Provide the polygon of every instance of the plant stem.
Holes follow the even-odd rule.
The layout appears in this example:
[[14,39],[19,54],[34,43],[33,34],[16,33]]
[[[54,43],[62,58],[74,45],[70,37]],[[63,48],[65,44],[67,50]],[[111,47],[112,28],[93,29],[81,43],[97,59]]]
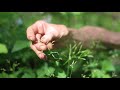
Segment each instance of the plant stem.
[[71,59],[72,49],[71,45],[70,43],[69,54],[68,62],[67,73],[67,78],[69,76],[69,72],[70,68],[69,69],[70,65],[70,62],[69,62],[72,58]]

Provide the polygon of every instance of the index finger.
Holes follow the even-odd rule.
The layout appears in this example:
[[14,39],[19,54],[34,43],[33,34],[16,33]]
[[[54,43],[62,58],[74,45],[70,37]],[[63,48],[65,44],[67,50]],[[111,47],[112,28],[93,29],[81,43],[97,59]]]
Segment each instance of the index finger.
[[37,48],[33,45],[31,44],[30,46],[32,50],[36,53],[39,58],[45,60],[47,58],[45,54],[41,51],[37,50]]
[[37,30],[35,30],[31,27],[33,26],[31,26],[27,28],[27,32],[26,30],[28,40],[34,41],[35,39],[35,35],[37,32]]
[[37,33],[42,34],[44,33],[43,27],[44,21],[38,21],[36,22],[32,25],[29,27],[28,27],[26,32],[27,34],[27,38],[32,41],[33,41],[37,38],[35,36]]

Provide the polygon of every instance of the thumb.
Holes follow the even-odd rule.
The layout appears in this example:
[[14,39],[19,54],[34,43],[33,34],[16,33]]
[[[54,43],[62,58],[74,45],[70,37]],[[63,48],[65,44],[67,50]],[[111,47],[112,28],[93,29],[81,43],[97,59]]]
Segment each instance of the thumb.
[[43,37],[42,35],[41,42],[48,44],[47,43],[51,41],[52,41],[53,37],[53,34],[52,33],[49,33],[45,34]]

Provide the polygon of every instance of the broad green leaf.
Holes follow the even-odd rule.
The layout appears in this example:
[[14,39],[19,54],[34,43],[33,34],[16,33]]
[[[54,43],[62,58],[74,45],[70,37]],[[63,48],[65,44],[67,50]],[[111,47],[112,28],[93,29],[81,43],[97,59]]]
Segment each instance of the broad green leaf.
[[40,68],[36,71],[37,75],[37,78],[45,78],[46,72],[48,65],[46,62],[45,64],[43,64],[41,68]]
[[58,76],[56,77],[61,78],[66,78],[66,75],[64,71],[60,72],[58,72]]
[[4,54],[8,53],[8,50],[5,44],[0,43],[0,53],[6,53]]
[[102,70],[107,71],[114,71],[115,69],[111,61],[109,60],[104,60],[102,63]]
[[110,78],[110,75],[108,74],[106,74],[106,72],[102,70],[97,69],[93,69],[95,70],[92,70],[92,74],[91,72],[92,78]]
[[40,78],[50,77],[53,73],[54,75],[55,68],[51,67],[50,68],[46,62],[41,68],[37,70],[37,77]]
[[22,68],[18,69],[22,72],[13,73],[15,74],[18,75],[16,74],[24,73],[21,78],[35,78],[35,74],[32,69],[24,68]]
[[45,78],[45,71],[41,69],[39,69],[36,71],[37,77],[38,78]]
[[111,78],[109,74],[105,74],[104,76],[103,74],[103,78]]
[[93,69],[91,74],[92,78],[103,78],[103,77],[105,73],[104,71],[98,69],[94,69],[94,71]]
[[26,73],[21,77],[24,78],[35,78],[35,74],[31,72],[32,73]]
[[17,40],[19,41],[15,41],[17,42],[15,43],[13,48],[12,51],[13,52],[19,51],[25,48],[29,47],[30,42],[25,40]]
[[1,73],[0,74],[0,78],[9,78],[9,75],[7,73],[3,72]]
[[16,74],[11,74],[10,73],[9,78],[17,78]]
[[56,68],[50,67],[46,70],[46,75],[49,76],[50,76],[54,73],[55,69]]

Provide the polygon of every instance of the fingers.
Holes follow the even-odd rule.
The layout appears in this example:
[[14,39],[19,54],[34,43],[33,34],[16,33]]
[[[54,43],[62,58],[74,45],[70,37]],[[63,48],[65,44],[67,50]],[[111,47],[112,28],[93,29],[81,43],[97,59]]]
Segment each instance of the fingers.
[[27,28],[27,32],[26,30],[28,40],[34,41],[35,39],[35,33],[37,33],[37,31],[33,30],[31,26]]
[[36,38],[38,43],[40,43],[41,35],[42,34],[36,34]]
[[49,34],[44,34],[46,35],[42,36],[41,41],[42,42],[46,44],[49,42],[51,42],[53,38],[53,34],[51,33],[47,33]]
[[29,27],[28,27],[26,31],[28,40],[34,41],[36,38],[35,36],[38,32],[40,34],[44,34],[44,31],[43,24],[46,22],[42,21],[38,21],[36,22],[32,25]]
[[47,45],[47,49],[49,50],[53,49],[53,45],[50,41]]
[[30,45],[31,49],[35,52],[40,59],[46,60],[47,58],[47,57],[43,52],[43,51],[48,49],[49,50],[53,48],[53,44],[50,42],[46,45],[43,43],[37,43],[33,45],[32,44]]
[[41,43],[37,43],[33,45],[38,49],[36,50],[43,51],[47,50],[47,46],[43,43],[39,42]]
[[32,25],[29,27],[28,27],[26,32],[27,34],[27,38],[33,42],[34,43],[30,45],[31,49],[35,52],[40,59],[46,59],[47,58],[45,54],[42,52],[48,49],[49,50],[53,48],[53,44],[51,42],[56,36],[57,38],[59,34],[56,30],[56,29],[50,26],[46,23],[43,21],[38,21],[36,22]]
[[37,55],[40,59],[46,59],[47,58],[45,54],[41,51],[38,51],[35,46],[31,44],[30,46],[31,48]]
[[53,49],[53,44],[54,43],[50,42],[46,45],[43,43],[37,43],[33,45],[35,46],[37,50],[42,51],[49,50]]
[[43,21],[38,21],[34,24],[33,25],[33,29],[39,30],[38,31],[38,33],[42,35],[43,33],[44,35],[44,26],[45,22]]
[[34,45],[38,51],[42,51],[49,50],[53,49],[53,45],[50,41],[46,46],[44,43],[38,43],[34,44]]

